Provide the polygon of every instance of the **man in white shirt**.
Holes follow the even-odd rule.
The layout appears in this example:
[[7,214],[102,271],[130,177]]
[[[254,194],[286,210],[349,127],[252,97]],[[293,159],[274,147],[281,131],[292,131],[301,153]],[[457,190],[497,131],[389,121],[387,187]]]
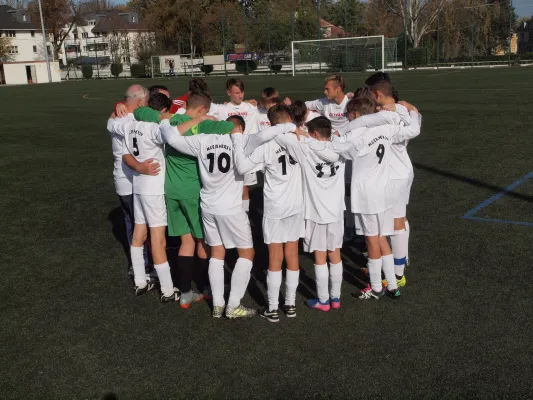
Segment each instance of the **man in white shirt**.
[[[140,295],[152,289],[151,285],[146,282],[143,254],[143,246],[148,236],[147,225],[149,226],[151,246],[155,269],[159,279],[162,293],[160,301],[164,303],[179,301],[179,293],[174,288],[167,259],[165,234],[167,223],[167,215],[164,195],[165,169],[165,162],[163,150],[163,143],[158,124],[133,121],[127,117],[117,119],[109,119],[108,124],[108,129],[112,134],[116,134],[124,137],[123,155],[131,154],[139,163],[151,158],[160,164],[161,172],[155,176],[133,173],[134,210],[135,222],[131,247],[130,248],[134,273],[135,287],[135,294]],[[158,93],[150,98],[151,106],[158,111],[167,111],[171,105],[170,100],[164,94]]]
[[[206,135],[200,134],[186,137],[177,134],[176,129],[164,120],[161,124],[161,131],[166,142],[178,151],[198,158],[200,176],[202,183],[200,198],[205,238],[205,243],[211,247],[211,257],[209,267],[209,274],[213,298],[213,317],[219,318],[223,315],[225,306],[224,295],[224,258],[226,249],[237,248],[239,256],[232,275],[231,290],[225,314],[229,319],[246,318],[256,315],[256,310],[244,307],[241,303],[249,281],[254,255],[252,236],[248,218],[242,206],[243,174],[252,172],[255,166],[247,170],[237,169],[234,158],[232,141],[228,135]],[[235,129],[241,132],[245,129],[242,117],[234,116],[228,119],[241,127]]]
[[291,110],[293,114],[294,118],[294,122],[298,128],[303,129],[301,130],[307,131],[307,123],[316,118],[322,115],[318,113],[308,109],[305,102],[297,100],[297,101],[292,102],[291,106]]
[[[296,317],[295,297],[299,276],[298,241],[305,234],[304,215],[303,183],[300,166],[286,151],[274,141],[267,142],[253,150],[246,160],[243,142],[235,142],[239,138],[233,135],[237,162],[255,165],[257,170],[264,169],[265,177],[263,192],[264,196],[263,235],[269,251],[269,262],[267,280],[270,314],[261,314],[272,322],[279,321],[278,301],[282,278],[282,265],[284,258],[287,264],[287,290],[285,300],[284,310],[287,316]],[[286,105],[278,105],[271,108],[268,113],[272,128],[279,124],[288,124],[293,132],[297,127],[292,123],[292,114]]]
[[[414,170],[407,149],[408,140],[402,142],[393,144],[391,148],[391,157],[390,182],[394,200],[393,204],[394,222],[394,234],[391,238],[391,244],[394,256],[396,278],[400,287],[405,286],[406,282],[404,271],[408,256],[409,226],[406,216],[406,210],[410,195],[411,188],[414,177]],[[403,102],[397,105],[393,95],[393,88],[388,74],[380,72],[373,75],[367,79],[366,83],[370,90],[370,94],[379,106],[383,108],[389,108],[397,112],[400,117],[400,124],[405,125],[409,125],[411,121],[409,113],[405,106],[410,104]]]
[[[367,243],[369,260],[368,264],[370,279],[370,287],[363,290],[358,298],[365,299],[379,299],[384,293],[381,283],[381,272],[382,268],[388,283],[387,294],[393,298],[398,298],[400,294],[394,272],[394,261],[391,250],[386,238],[393,233],[393,223],[392,200],[389,183],[390,159],[390,149],[393,143],[398,143],[417,136],[420,132],[420,127],[418,121],[418,114],[414,108],[411,112],[411,118],[417,119],[411,125],[404,127],[397,125],[384,125],[371,128],[360,128],[348,133],[345,142],[338,138],[333,141],[333,149],[339,152],[342,157],[353,160],[353,165],[351,187],[351,209],[356,215],[356,227],[358,231],[364,234]],[[375,112],[376,104],[369,98],[363,97],[351,100],[347,108],[348,113],[357,118]]]
[[[134,172],[149,175],[158,175],[160,168],[159,163],[153,163],[153,159],[149,159],[141,163],[137,162],[133,156],[129,155],[123,157],[123,147],[124,137],[117,134],[111,134],[113,157],[114,155],[114,169],[113,174],[116,192],[118,196],[124,217],[129,252],[133,235],[134,216],[133,197],[133,176]],[[131,120],[134,120],[133,111],[139,107],[146,105],[148,93],[147,89],[140,85],[132,85],[127,90],[124,96],[124,104],[126,111],[126,117]],[[151,266],[146,246],[144,246],[143,255],[147,274],[151,272],[152,266]],[[129,261],[131,264],[131,256],[128,254]]]

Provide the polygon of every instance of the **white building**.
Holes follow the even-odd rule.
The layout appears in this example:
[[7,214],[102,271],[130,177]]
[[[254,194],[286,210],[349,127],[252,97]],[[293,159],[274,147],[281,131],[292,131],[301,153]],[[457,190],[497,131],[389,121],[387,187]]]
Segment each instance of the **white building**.
[[149,30],[147,23],[139,19],[138,14],[134,12],[123,12],[119,10],[110,10],[85,16],[83,25],[75,26],[63,43],[62,50],[60,56],[64,65],[72,63],[83,64],[108,64],[114,62],[122,63],[127,66],[138,62],[138,56],[140,51],[148,46],[153,46],[155,39],[155,34]]
[[[7,84],[42,83],[48,82],[48,75],[45,60],[45,52],[41,30],[38,24],[32,20],[31,16],[25,9],[15,9],[6,5],[0,5],[0,34],[10,39],[9,48],[9,59],[5,60],[0,60],[0,83]],[[51,68],[53,81],[60,81],[60,76],[58,63],[52,63]],[[48,53],[52,54],[52,47],[50,42],[47,41]]]

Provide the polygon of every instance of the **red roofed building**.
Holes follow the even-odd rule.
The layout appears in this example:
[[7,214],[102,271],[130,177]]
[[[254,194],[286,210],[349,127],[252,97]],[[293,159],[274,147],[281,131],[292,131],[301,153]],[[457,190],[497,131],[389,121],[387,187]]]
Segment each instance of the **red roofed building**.
[[322,32],[323,37],[326,38],[338,38],[347,37],[346,33],[343,29],[336,26],[325,20],[321,19],[320,20],[320,25]]

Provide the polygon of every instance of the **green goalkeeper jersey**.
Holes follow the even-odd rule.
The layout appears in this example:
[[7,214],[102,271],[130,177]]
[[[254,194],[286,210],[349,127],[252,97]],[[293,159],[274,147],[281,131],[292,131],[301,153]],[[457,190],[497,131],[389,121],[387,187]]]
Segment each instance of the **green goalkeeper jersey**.
[[[170,146],[166,145],[165,148],[166,164],[165,193],[167,197],[177,200],[184,200],[194,198],[198,198],[201,187],[198,168],[198,162],[196,158],[179,152]],[[183,136],[189,136],[201,133],[212,134],[229,134],[234,127],[233,123],[225,121],[219,121],[205,120],[186,132]],[[135,120],[149,122],[159,122],[159,112],[148,107],[140,107],[134,111]],[[184,114],[176,114],[170,119],[170,123],[173,127],[193,119],[189,116]]]

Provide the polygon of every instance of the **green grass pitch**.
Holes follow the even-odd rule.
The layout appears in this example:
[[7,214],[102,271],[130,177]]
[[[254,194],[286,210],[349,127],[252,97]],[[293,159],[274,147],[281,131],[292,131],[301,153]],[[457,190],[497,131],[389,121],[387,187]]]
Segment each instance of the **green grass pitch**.
[[[341,310],[322,313],[304,308],[303,300],[314,291],[312,263],[308,255],[301,254],[302,276],[298,298],[298,318],[271,324],[258,317],[248,321],[212,320],[207,304],[197,304],[188,310],[159,304],[155,293],[134,298],[126,271],[126,258],[113,234],[111,220],[116,217],[118,202],[113,187],[111,143],[104,127],[113,104],[134,80],[80,82],[0,88],[1,122],[0,195],[0,310],[0,399],[100,399],[114,393],[119,399],[302,398],[528,398],[533,394],[533,299],[531,290],[533,226],[462,219],[462,215],[533,170],[532,113],[533,68],[439,70],[391,74],[400,96],[418,106],[423,116],[422,134],[408,145],[416,172],[408,214],[412,228],[410,255],[412,264],[406,271],[408,283],[400,300],[361,301],[349,295],[360,287],[361,259],[351,247],[344,249],[345,275]],[[321,97],[323,77],[245,76],[246,98],[257,97],[263,86],[276,86],[284,96],[303,100]],[[477,217],[533,223],[533,178],[477,213]],[[264,281],[265,254],[258,242],[257,261],[245,304],[263,306],[266,297]],[[166,84],[177,97],[187,90],[187,78],[141,81],[145,85]],[[207,79],[216,101],[224,101],[224,78]],[[362,84],[367,74],[347,75],[349,91]]]

